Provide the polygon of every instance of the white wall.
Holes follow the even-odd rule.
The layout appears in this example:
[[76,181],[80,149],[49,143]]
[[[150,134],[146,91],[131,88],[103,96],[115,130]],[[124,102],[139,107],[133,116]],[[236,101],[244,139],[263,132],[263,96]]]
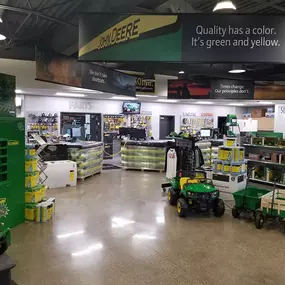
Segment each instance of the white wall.
[[[118,114],[122,112],[122,101],[108,100],[101,100],[72,98],[37,96],[25,95],[24,103],[23,107],[26,114],[30,112],[60,113],[61,112],[84,112],[108,114]],[[175,131],[179,133],[180,127],[180,116],[184,113],[196,113],[196,116],[200,116],[203,113],[214,113],[214,125],[217,126],[217,120],[218,116],[225,116],[228,114],[243,114],[243,111],[238,107],[225,106],[191,105],[159,103],[142,102],[142,111],[151,112],[153,120],[152,125],[154,139],[159,139],[159,115],[171,115],[175,116]]]
[[283,134],[283,138],[285,138],[285,105],[275,105],[275,112],[274,127],[274,131],[277,132],[282,132]]

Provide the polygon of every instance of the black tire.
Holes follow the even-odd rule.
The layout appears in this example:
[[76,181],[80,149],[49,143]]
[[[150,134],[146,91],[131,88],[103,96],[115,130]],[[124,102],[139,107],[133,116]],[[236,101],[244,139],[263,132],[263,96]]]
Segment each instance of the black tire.
[[263,226],[265,221],[263,213],[261,210],[256,210],[255,215],[255,226],[257,229],[261,229]]
[[240,212],[236,207],[235,205],[232,209],[232,215],[235,219],[239,218],[240,214]]
[[188,210],[188,203],[184,200],[186,199],[180,198],[179,198],[177,202],[177,212],[180,218],[181,217],[186,217]]
[[225,209],[225,205],[223,200],[219,198],[215,201],[214,205],[213,210],[214,215],[217,217],[222,217],[224,215]]
[[178,193],[172,188],[171,187],[168,191],[168,200],[170,205],[176,205],[177,203],[177,201],[179,197],[179,193]]

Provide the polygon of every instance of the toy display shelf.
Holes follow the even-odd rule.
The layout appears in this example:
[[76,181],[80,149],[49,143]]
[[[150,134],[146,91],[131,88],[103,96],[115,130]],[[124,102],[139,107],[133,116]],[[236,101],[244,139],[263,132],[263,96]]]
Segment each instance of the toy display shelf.
[[269,151],[284,151],[285,153],[285,147],[272,146],[262,145],[257,145],[247,144],[243,144],[244,147],[254,149],[265,149]]
[[129,141],[127,142],[122,142],[122,162],[121,162],[123,169],[130,170],[134,169],[135,170],[145,170],[164,171],[165,167],[165,162],[167,141]]
[[88,141],[90,142],[70,143],[67,144],[68,147],[69,159],[77,163],[77,179],[83,180],[88,177],[92,176],[102,171],[103,153],[103,142],[92,142]]

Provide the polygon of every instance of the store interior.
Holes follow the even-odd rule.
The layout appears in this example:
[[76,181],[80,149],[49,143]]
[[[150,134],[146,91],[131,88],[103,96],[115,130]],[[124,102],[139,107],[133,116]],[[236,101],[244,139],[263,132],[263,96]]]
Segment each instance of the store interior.
[[[261,28],[262,17],[257,17],[257,28],[250,24],[253,34],[241,40],[245,49],[227,50],[227,45],[236,38],[218,40],[215,36],[227,37],[222,22],[210,32],[199,28],[200,39],[192,38],[192,45],[183,38],[178,49],[175,40],[196,21],[204,21],[206,15],[214,9],[212,22],[217,19],[215,3],[233,1],[208,1],[204,6],[196,1],[159,1],[151,6],[149,0],[135,0],[127,16],[114,3],[114,11],[120,14],[119,20],[107,18],[118,14],[79,13],[78,7],[73,6],[77,18],[76,24],[44,13],[56,5],[61,9],[67,8],[66,3],[41,4],[33,13],[28,14],[35,1],[27,1],[28,9],[9,2],[0,5],[0,37],[8,32],[1,25],[17,14],[26,13],[27,17],[11,39],[7,36],[4,49],[0,44],[0,285],[63,284],[195,284],[199,285],[226,284],[283,284],[285,276],[279,265],[285,262],[283,244],[285,225],[285,126],[283,122],[285,111],[285,79],[283,52],[273,54],[260,48],[260,56],[270,54],[261,59],[252,50],[267,41],[256,36],[279,36],[284,15],[271,21],[277,25],[270,29],[265,25]],[[40,44],[42,39],[35,37],[36,48],[30,38],[20,53],[17,35],[23,35],[30,17],[52,22],[44,35],[54,34],[51,48]],[[264,13],[255,6],[242,8],[242,2],[237,0],[241,15],[235,13],[236,27],[242,26],[235,36],[241,38],[244,24],[241,17],[250,22],[242,9],[250,13]],[[71,45],[60,52],[55,40],[65,31],[66,24],[69,28],[66,39]],[[86,26],[98,23],[97,15],[103,23],[96,33]],[[203,13],[201,20],[187,18],[195,10]],[[267,1],[259,4],[270,10],[279,5]],[[204,37],[207,33],[215,37],[204,48]],[[245,44],[252,37],[251,51],[246,50]],[[192,46],[194,55],[187,51],[183,44]],[[147,23],[145,30],[136,31],[141,23]],[[162,33],[146,32],[147,29],[162,29]],[[218,52],[214,45],[225,49],[224,54]],[[226,13],[221,21],[229,18],[232,14]],[[161,47],[168,43],[167,54]],[[153,54],[148,53],[153,40]],[[272,20],[266,11],[266,21]],[[160,15],[150,13],[151,8]],[[118,36],[112,39],[114,30]],[[129,53],[136,47],[137,53]],[[54,27],[62,29],[56,33]],[[226,10],[234,9],[231,4]]]

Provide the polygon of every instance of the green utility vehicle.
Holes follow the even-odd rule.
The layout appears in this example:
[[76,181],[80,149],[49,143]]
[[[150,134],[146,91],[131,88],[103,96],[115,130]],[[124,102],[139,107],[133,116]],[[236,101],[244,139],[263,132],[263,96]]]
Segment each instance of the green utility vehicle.
[[225,206],[223,200],[219,198],[219,191],[215,189],[212,180],[206,178],[206,172],[197,170],[191,177],[174,177],[170,182],[171,186],[168,191],[168,198],[170,205],[177,205],[177,212],[180,217],[185,217],[189,210],[193,210],[197,212],[206,212],[212,210],[216,217],[220,217],[224,215],[225,210]]

